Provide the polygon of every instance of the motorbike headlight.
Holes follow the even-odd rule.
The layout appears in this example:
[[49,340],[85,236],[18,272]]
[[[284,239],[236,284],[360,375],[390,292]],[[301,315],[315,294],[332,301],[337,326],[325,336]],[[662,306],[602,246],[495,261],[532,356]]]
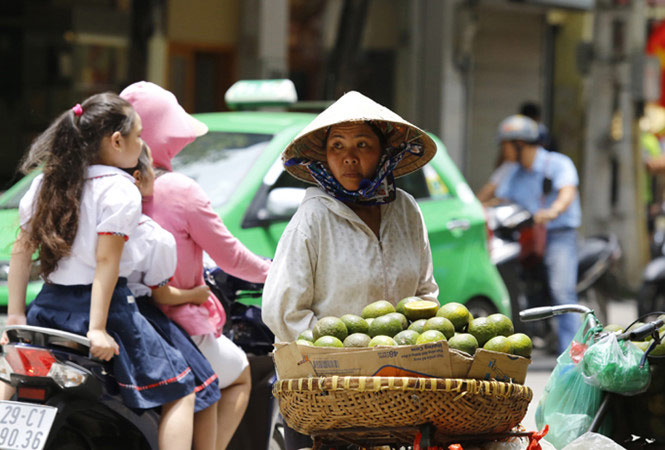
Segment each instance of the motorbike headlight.
[[63,388],[70,388],[78,386],[84,383],[88,375],[85,371],[79,369],[59,362],[54,362],[49,371],[47,376],[53,379],[57,384]]

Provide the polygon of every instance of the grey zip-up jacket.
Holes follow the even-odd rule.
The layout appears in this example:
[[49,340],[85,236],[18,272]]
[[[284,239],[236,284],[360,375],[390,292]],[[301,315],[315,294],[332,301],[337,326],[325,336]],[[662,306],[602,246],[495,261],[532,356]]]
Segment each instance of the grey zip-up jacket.
[[348,206],[315,187],[307,189],[306,194],[298,210],[289,223],[278,244],[275,257],[268,274],[263,292],[262,311],[263,320],[275,335],[278,342],[292,342],[302,331],[312,328],[318,319],[325,316],[339,316],[349,313],[359,315],[364,306],[378,300],[385,299],[395,304],[404,297],[415,296],[436,301],[439,290],[434,278],[430,246],[422,215],[414,198],[398,188],[395,201],[381,206],[380,240],[372,231]]

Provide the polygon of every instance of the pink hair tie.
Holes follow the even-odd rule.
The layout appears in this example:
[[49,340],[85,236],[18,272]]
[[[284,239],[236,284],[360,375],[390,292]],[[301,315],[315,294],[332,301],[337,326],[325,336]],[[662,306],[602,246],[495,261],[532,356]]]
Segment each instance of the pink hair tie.
[[81,105],[77,103],[72,109],[76,117],[80,117],[83,113],[83,109]]

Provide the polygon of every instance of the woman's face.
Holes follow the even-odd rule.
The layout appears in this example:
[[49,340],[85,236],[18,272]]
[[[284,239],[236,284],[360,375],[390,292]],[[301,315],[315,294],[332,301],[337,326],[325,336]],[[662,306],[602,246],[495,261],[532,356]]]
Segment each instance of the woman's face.
[[363,179],[370,178],[375,174],[382,150],[379,139],[370,126],[364,123],[345,123],[332,126],[326,145],[327,162],[332,174],[343,187],[350,191],[357,191]]
[[154,192],[155,173],[152,166],[153,160],[150,149],[147,147],[147,151],[149,162],[148,166],[141,171],[140,170],[136,170],[133,175],[136,181],[136,185],[141,193],[142,197],[152,196]]

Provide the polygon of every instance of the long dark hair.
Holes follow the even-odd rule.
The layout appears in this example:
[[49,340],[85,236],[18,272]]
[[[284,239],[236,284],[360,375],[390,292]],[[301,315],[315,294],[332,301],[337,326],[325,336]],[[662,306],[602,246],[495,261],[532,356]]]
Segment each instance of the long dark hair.
[[43,180],[33,208],[34,212],[29,224],[28,242],[38,250],[42,277],[47,278],[56,268],[59,260],[69,254],[78,230],[80,211],[80,201],[85,179],[87,166],[98,160],[101,140],[117,131],[127,137],[133,128],[136,115],[130,103],[111,92],[94,95],[85,100],[77,114],[73,109],[65,111],[39,136],[35,139],[20,166],[22,172],[27,173],[43,165]]

